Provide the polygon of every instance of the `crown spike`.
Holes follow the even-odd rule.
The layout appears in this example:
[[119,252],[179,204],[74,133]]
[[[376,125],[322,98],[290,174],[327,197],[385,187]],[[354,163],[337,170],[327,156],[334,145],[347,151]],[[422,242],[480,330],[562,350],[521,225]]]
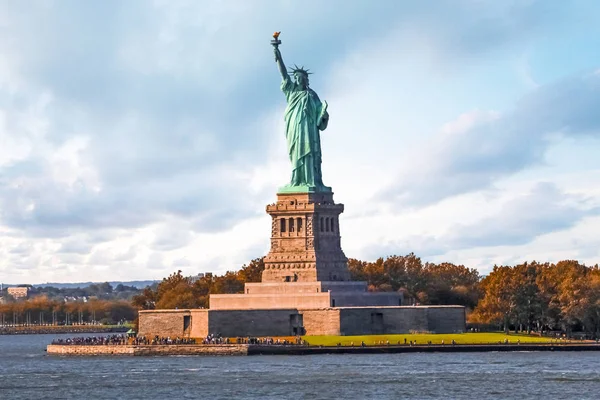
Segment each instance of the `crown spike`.
[[294,74],[298,73],[302,73],[306,75],[308,75],[312,74],[309,69],[305,69],[304,66],[300,67],[298,67],[295,63],[293,68],[290,68],[290,73],[294,73]]

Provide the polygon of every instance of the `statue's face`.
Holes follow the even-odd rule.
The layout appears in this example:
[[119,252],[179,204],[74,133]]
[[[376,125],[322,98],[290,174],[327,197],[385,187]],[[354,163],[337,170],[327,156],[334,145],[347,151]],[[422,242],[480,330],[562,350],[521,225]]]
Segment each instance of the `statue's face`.
[[309,80],[307,75],[303,73],[296,73],[295,76],[297,84],[304,87],[308,87],[309,85]]

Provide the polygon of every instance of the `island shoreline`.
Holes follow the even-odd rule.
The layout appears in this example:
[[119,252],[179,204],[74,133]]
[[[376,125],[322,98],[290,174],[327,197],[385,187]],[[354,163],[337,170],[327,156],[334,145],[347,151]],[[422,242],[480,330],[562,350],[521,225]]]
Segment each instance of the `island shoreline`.
[[47,346],[47,354],[55,356],[166,356],[189,355],[209,356],[242,355],[252,356],[257,355],[309,355],[332,354],[384,354],[407,353],[454,353],[477,352],[516,352],[563,351],[600,351],[600,344],[592,343],[588,344],[497,344],[471,345],[467,344],[447,345],[416,345],[352,346],[319,346],[285,345],[229,344],[201,345],[88,345],[52,344]]

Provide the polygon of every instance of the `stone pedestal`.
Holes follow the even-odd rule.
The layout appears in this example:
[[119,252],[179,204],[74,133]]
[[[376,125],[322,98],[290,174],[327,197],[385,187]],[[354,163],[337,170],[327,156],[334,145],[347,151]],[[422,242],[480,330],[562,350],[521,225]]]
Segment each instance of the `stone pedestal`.
[[398,293],[367,293],[367,282],[351,281],[346,257],[341,247],[339,217],[345,207],[341,204],[334,204],[332,192],[320,192],[288,193],[277,193],[277,202],[267,206],[266,211],[272,217],[271,238],[271,248],[264,260],[265,266],[260,283],[245,283],[244,294],[214,294],[210,296],[210,310],[266,310],[289,309],[321,309],[337,307],[402,306],[402,296]]
[[350,281],[350,276],[347,266],[347,258],[342,250],[339,223],[339,216],[344,210],[343,204],[335,204],[333,200],[333,193],[278,193],[277,202],[267,206],[266,211],[272,218],[271,241],[271,249],[265,259],[265,269],[262,275],[262,283],[268,283],[334,281]]

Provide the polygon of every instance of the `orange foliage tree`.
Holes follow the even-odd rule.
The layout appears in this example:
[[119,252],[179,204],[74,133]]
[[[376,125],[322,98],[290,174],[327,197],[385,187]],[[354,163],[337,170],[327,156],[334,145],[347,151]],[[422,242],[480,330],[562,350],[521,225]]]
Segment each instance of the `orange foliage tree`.
[[481,281],[481,289],[483,296],[476,308],[472,318],[474,322],[502,325],[506,332],[512,326],[516,330],[561,330],[565,331],[578,330],[600,334],[600,271],[598,266],[588,267],[573,260],[564,260],[556,264],[531,262],[513,266],[495,266],[492,272]]
[[133,297],[132,304],[139,309],[173,308],[208,308],[209,294],[228,293],[232,294],[243,292],[245,282],[259,282],[264,266],[263,257],[253,260],[236,272],[229,271],[221,276],[206,275],[200,279],[194,280],[190,277],[186,277],[179,271],[162,280],[154,291],[150,286],[140,294]]

